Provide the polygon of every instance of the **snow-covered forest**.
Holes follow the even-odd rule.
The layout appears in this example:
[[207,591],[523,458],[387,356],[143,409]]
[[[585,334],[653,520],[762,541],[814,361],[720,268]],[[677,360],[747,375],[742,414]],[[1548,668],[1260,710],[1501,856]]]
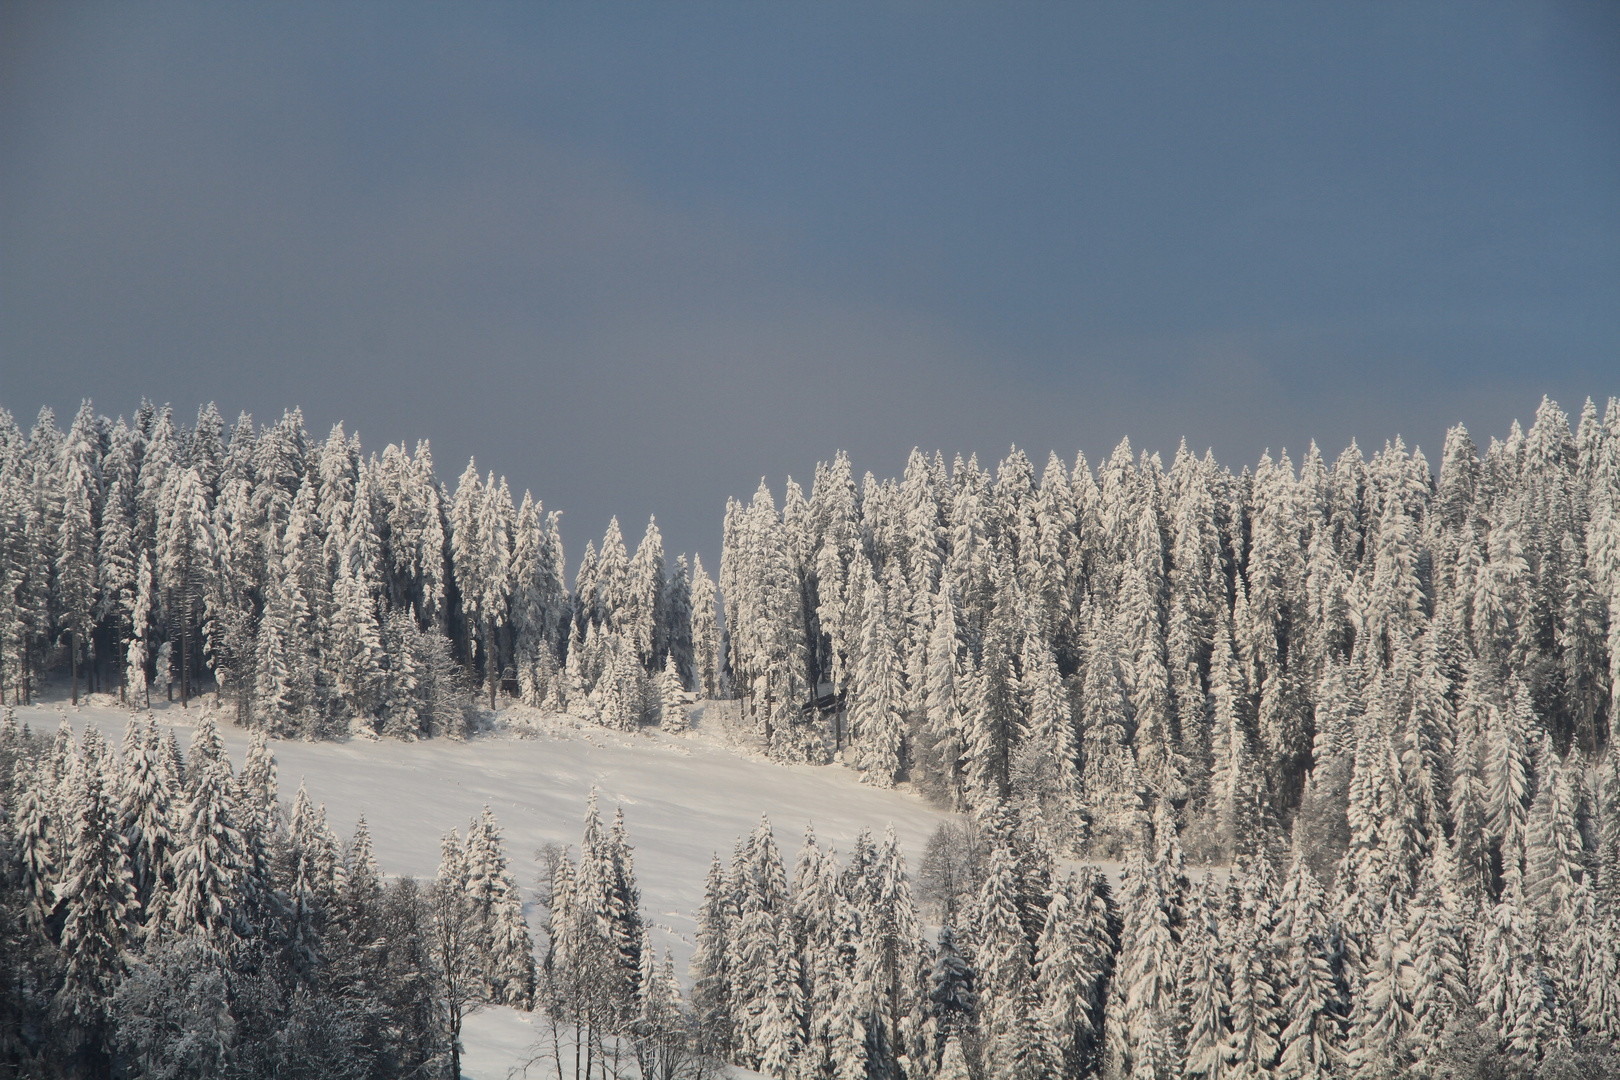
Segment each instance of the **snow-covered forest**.
[[[484,999],[541,1006],[554,1027],[546,1072],[676,1079],[726,1061],[778,1077],[1017,1080],[1084,1077],[1615,1075],[1620,1034],[1620,745],[1610,737],[1620,676],[1620,402],[1570,420],[1552,402],[1481,451],[1460,426],[1449,431],[1437,470],[1397,440],[1378,453],[1266,457],[1239,472],[1181,449],[1170,466],[1123,443],[1097,467],[1013,451],[994,468],[914,451],[899,480],[857,479],[845,454],[817,467],[809,496],[795,483],[726,506],[717,583],[696,560],[667,562],[654,524],[631,554],[615,521],[568,575],[555,515],[469,465],[453,490],[436,479],[426,446],[368,456],[341,430],[312,441],[296,411],[259,430],[243,417],[228,435],[212,405],[189,428],[144,403],[130,423],[81,410],[64,436],[46,411],[28,436],[0,413],[0,696],[20,704],[52,683],[143,704],[210,694],[243,726],[276,738],[471,736],[503,699],[624,728],[683,724],[689,699],[732,699],[770,756],[785,763],[842,764],[961,811],[908,874],[896,844],[861,842],[843,864],[810,840],[789,874],[766,826],[711,873],[688,990],[645,942],[625,836],[589,815],[580,853],[546,852],[539,969],[492,819],[447,846],[441,885],[380,884],[359,836],[346,856],[305,798],[279,827],[266,750],[234,774],[203,726],[188,760],[134,725],[121,754],[61,734],[52,745],[7,727],[5,913],[18,1020],[0,1050],[16,1056],[45,1019],[70,1016],[108,1054],[184,997],[157,989],[179,979],[199,1010],[171,1026],[263,1023],[348,1045],[322,995],[350,994],[356,1025],[386,1015],[364,1075],[407,1075],[390,1054],[446,1069],[460,1008]],[[377,919],[415,919],[416,962],[427,975],[402,1005],[354,923],[358,879]],[[175,861],[158,889],[139,806],[161,796]],[[213,977],[222,994],[266,995],[227,1013],[197,987]],[[1121,861],[1117,890],[1104,872],[1073,859]],[[445,943],[450,932],[483,934],[475,948]],[[476,909],[437,910],[447,895]]]
[[170,411],[142,403],[131,424],[96,414],[87,400],[64,436],[47,408],[26,438],[8,413],[0,411],[0,516],[4,524],[0,600],[0,696],[25,703],[47,669],[69,676],[75,702],[81,686],[106,689],[133,705],[149,702],[154,691],[183,702],[205,689],[232,702],[238,721],[280,736],[341,737],[360,729],[403,738],[466,734],[477,692],[493,703],[503,684],[530,703],[586,712],[620,728],[656,720],[668,682],[714,684],[716,593],[699,560],[667,567],[655,522],[630,557],[615,519],[599,551],[588,545],[570,594],[556,516],[527,494],[516,507],[503,479],[481,478],[471,461],[452,492],[435,476],[429,447],[390,446],[367,459],[338,424],[324,441],[309,438],[297,409],[259,430],[245,414],[227,434],[213,404],[200,408],[195,426],[177,426]]
[[116,750],[90,725],[79,740],[65,720],[53,739],[21,729],[9,715],[0,727],[0,779],[5,783],[7,842],[0,906],[0,1068],[15,1076],[270,1077],[390,1077],[446,1075],[454,1066],[460,1014],[485,1002],[532,1005],[535,983],[533,944],[497,823],[487,809],[465,836],[446,836],[441,871],[432,883],[386,879],[373,856],[365,819],[343,845],[301,787],[288,809],[278,796],[277,768],[262,731],[257,733],[240,771],[233,769],[211,717],[198,724],[188,752],[133,715]]

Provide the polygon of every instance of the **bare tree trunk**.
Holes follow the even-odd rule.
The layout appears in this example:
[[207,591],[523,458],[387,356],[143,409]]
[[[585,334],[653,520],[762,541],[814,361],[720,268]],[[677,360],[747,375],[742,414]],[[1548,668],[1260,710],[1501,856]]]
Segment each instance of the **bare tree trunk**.
[[78,662],[79,636],[74,630],[68,631],[70,642],[70,692],[72,705],[78,707]]

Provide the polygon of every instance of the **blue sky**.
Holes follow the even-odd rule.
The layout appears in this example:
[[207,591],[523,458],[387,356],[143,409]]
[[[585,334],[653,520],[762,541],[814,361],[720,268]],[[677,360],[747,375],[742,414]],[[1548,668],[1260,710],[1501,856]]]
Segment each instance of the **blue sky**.
[[671,549],[716,555],[722,502],[849,448],[859,469],[895,474],[912,444],[997,458],[1012,444],[1097,459],[1123,437],[1169,456],[1182,436],[1238,467],[1270,448],[1377,446],[1398,433],[1432,451],[1447,425],[1463,420],[1483,441],[1550,393],[1570,408],[1620,391],[1620,9],[1610,6],[1519,4],[1316,5],[582,4],[566,5],[9,5],[0,11],[0,402],[26,420],[44,403],[68,413],[84,393],[115,414],[147,394],[190,415],[202,399],[267,420],[298,403],[317,434],[341,419],[369,445],[431,437],[441,476],[456,477],[469,455],[564,511],[571,558],[617,512],[631,535],[656,511]]

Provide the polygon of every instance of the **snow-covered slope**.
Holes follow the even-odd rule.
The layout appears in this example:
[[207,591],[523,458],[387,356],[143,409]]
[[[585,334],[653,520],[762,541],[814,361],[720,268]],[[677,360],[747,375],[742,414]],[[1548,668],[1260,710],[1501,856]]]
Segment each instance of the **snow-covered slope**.
[[[343,743],[274,742],[281,793],[288,803],[302,780],[314,802],[324,802],[331,825],[345,837],[364,813],[377,856],[386,873],[433,877],[444,832],[465,827],[487,802],[498,817],[516,876],[527,891],[535,884],[534,850],[549,842],[577,845],[587,798],[594,788],[605,818],[622,805],[635,856],[644,913],[657,930],[656,945],[672,947],[684,976],[695,926],[693,918],[713,853],[727,859],[735,839],[768,815],[789,866],[809,825],[822,841],[846,853],[861,828],[879,834],[891,823],[913,867],[943,814],[911,794],[868,787],[844,767],[779,766],[737,748],[701,723],[687,736],[618,733],[515,707],[498,715],[498,733],[459,743],[442,740],[414,743],[355,740]],[[529,1040],[525,1018],[500,1009],[469,1021],[467,1076],[481,1080],[503,1080]],[[17,710],[18,720],[50,733],[66,715],[77,731],[94,722],[116,746],[129,713],[112,705],[71,706],[59,702]],[[184,747],[200,708],[161,704],[153,710],[160,724],[174,724]],[[240,766],[249,736],[222,719],[220,729],[236,765]]]

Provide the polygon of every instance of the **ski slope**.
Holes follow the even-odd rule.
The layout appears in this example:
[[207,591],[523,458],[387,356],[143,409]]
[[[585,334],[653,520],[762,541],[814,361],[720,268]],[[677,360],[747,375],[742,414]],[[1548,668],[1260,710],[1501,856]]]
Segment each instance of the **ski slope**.
[[[273,742],[282,800],[289,805],[301,781],[339,835],[347,838],[362,813],[371,832],[376,856],[386,873],[431,879],[437,870],[441,839],[451,828],[461,830],[488,803],[499,821],[515,877],[532,898],[536,879],[535,850],[548,842],[577,846],[587,799],[594,789],[605,821],[622,806],[635,859],[644,915],[654,928],[655,945],[674,949],[678,971],[685,976],[706,875],[714,853],[728,861],[735,840],[768,815],[789,870],[810,825],[820,841],[846,854],[863,827],[879,836],[891,823],[913,868],[929,835],[947,815],[911,793],[865,786],[845,767],[780,766],[736,745],[716,716],[696,708],[694,730],[684,734],[616,732],[516,706],[497,713],[492,733],[466,741]],[[467,1022],[465,1076],[479,1080],[504,1080],[533,1040],[527,1017],[504,1008],[479,1013]],[[50,734],[66,715],[78,732],[93,722],[116,747],[130,713],[98,696],[95,704],[68,705],[65,700],[16,709],[18,721]],[[195,698],[190,709],[158,702],[151,711],[161,727],[174,726],[183,748],[204,708]],[[239,768],[250,736],[221,717],[220,733]],[[537,927],[541,913],[529,904],[531,926]]]

